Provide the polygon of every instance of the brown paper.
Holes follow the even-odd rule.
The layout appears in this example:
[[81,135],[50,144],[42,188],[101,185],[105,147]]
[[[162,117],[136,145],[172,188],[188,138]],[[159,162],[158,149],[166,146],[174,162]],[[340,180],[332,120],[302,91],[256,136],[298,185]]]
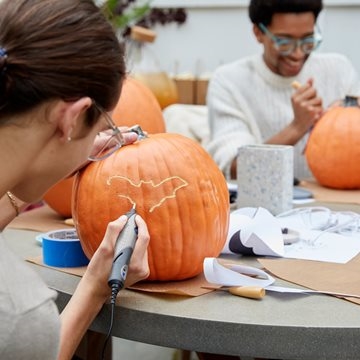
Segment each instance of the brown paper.
[[[333,263],[307,260],[287,259],[257,259],[266,270],[270,271],[274,276],[305,287],[313,290],[334,292],[358,295],[360,296],[360,254],[345,264]],[[360,299],[352,298],[346,298],[346,299],[360,305]]]
[[44,264],[42,256],[36,256],[38,257],[27,258],[26,261],[39,265],[63,272],[81,277],[83,276],[85,272],[87,267],[86,266],[78,267],[55,267]]
[[307,189],[311,191],[316,201],[325,202],[348,203],[360,204],[360,190],[339,190],[327,188],[320,185],[314,180],[310,179],[306,179],[301,182],[299,186]]
[[21,229],[37,231],[42,232],[47,232],[55,230],[64,229],[73,227],[66,224],[64,219],[47,205],[40,206],[41,207],[27,211],[22,213],[11,222],[7,227],[14,229]]
[[158,293],[179,295],[186,296],[199,296],[210,292],[216,289],[206,289],[202,287],[208,287],[210,286],[214,288],[214,285],[207,282],[205,279],[203,274],[199,274],[199,275],[191,279],[181,281],[163,282],[141,282],[134,285],[129,288],[132,289],[147,292],[154,292]]
[[[199,275],[191,279],[181,281],[163,282],[140,282],[128,288],[130,289],[140,291],[156,293],[169,294],[187,296],[199,296],[213,291],[213,289],[204,289],[203,287],[215,286],[206,281],[203,274],[199,274]],[[73,275],[82,277],[86,270],[86,267],[80,267],[68,268],[54,267],[46,265],[43,262],[42,256],[25,259],[29,262]]]

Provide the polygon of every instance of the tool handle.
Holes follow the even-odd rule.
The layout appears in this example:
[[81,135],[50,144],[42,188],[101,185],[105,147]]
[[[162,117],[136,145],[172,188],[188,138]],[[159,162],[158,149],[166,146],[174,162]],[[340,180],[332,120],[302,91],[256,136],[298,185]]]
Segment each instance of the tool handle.
[[113,284],[117,284],[121,290],[124,286],[127,274],[128,266],[135,244],[137,237],[138,229],[136,224],[135,219],[136,214],[135,209],[131,209],[126,215],[128,218],[127,222],[121,232],[120,232],[116,241],[115,249],[115,253],[114,260],[110,276],[109,275],[108,283],[111,288]]
[[228,290],[231,294],[243,297],[251,298],[256,299],[262,299],[265,295],[265,289],[257,286],[241,286],[237,287],[232,287],[228,289]]

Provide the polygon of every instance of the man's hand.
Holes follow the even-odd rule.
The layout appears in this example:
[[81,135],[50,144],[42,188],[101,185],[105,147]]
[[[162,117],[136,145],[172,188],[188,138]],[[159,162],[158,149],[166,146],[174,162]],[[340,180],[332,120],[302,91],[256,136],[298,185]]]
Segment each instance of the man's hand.
[[323,113],[322,99],[318,96],[316,90],[313,85],[313,79],[309,79],[304,85],[299,84],[298,82],[294,82],[292,85],[296,90],[291,98],[292,105],[294,112],[294,116],[293,125],[297,130],[300,134],[304,135],[319,119]]

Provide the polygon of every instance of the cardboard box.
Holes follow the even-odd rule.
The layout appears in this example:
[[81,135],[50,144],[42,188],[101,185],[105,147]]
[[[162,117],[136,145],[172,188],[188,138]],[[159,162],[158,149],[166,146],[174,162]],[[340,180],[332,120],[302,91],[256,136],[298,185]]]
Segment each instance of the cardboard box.
[[195,93],[194,104],[201,105],[206,105],[206,100],[207,88],[209,83],[209,79],[197,79],[196,82],[196,88]]
[[191,79],[186,79],[174,78],[175,83],[177,87],[178,95],[178,103],[183,104],[194,104],[195,90],[195,81]]
[[195,78],[187,78],[175,77],[174,81],[177,87],[178,93],[178,104],[205,105],[206,103],[206,98],[207,90],[209,79]]

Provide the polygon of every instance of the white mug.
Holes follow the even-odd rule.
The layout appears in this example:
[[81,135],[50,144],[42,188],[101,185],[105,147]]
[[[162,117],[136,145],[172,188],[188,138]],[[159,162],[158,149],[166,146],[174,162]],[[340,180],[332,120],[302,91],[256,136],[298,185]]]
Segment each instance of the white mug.
[[283,145],[258,144],[241,146],[238,150],[237,163],[237,183],[238,187],[237,202],[237,207],[262,207],[268,210],[274,215],[292,209],[294,172],[293,146]]

